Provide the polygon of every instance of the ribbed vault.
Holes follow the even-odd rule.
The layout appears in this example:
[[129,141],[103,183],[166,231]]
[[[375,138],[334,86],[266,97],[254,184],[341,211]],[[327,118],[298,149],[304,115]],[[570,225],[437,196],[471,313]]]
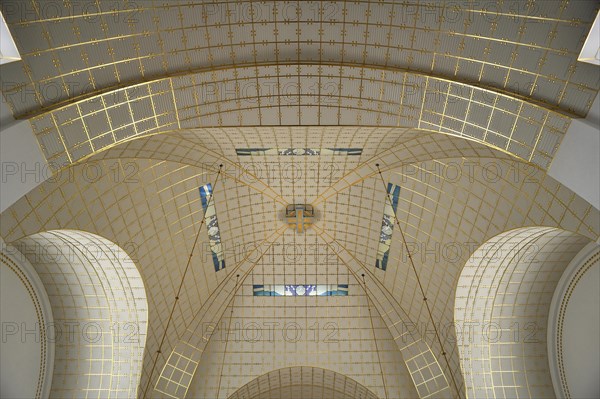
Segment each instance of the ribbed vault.
[[[297,364],[314,365],[351,378],[381,398],[414,397],[419,396],[401,354],[385,322],[363,288],[363,284],[317,235],[313,230],[309,230],[301,237],[296,237],[294,230],[288,229],[256,264],[247,278],[238,280],[235,295],[230,301],[220,321],[211,333],[187,393],[188,398],[227,398],[241,386],[274,369],[287,368]],[[349,288],[348,296],[298,297],[254,297],[254,284],[276,284],[282,281],[297,284],[347,284]]]
[[[421,305],[416,300],[416,282],[408,267],[397,234],[392,240],[389,269],[384,272],[374,267],[385,194],[374,164],[380,163],[385,179],[402,186],[397,214],[402,227],[411,243],[425,242],[430,247],[414,247],[416,262],[436,319],[443,323],[452,322],[454,290],[462,265],[470,255],[469,248],[505,230],[530,224],[558,227],[593,238],[598,236],[598,212],[567,189],[546,176],[544,172],[476,143],[453,137],[429,133],[387,129],[394,146],[390,149],[375,149],[357,162],[349,164],[330,188],[312,184],[311,174],[306,172],[300,182],[287,182],[279,192],[259,189],[269,185],[256,176],[251,184],[234,177],[242,162],[215,146],[212,151],[197,144],[198,137],[209,140],[201,131],[159,135],[132,140],[61,172],[22,199],[1,215],[2,234],[11,241],[39,231],[61,227],[77,228],[101,234],[131,251],[149,291],[149,332],[142,385],[147,383],[149,368],[164,328],[165,319],[202,214],[197,187],[215,180],[215,163],[229,164],[230,178],[225,175],[215,188],[215,200],[229,267],[216,274],[207,254],[208,243],[201,233],[201,258],[188,275],[157,369],[162,370],[172,349],[187,329],[192,331],[204,321],[218,320],[225,312],[234,292],[238,271],[249,271],[261,252],[266,252],[286,228],[278,216],[282,205],[294,199],[295,186],[315,203],[322,215],[313,227],[328,249],[359,277],[364,273],[373,309],[378,311],[388,328],[396,323],[397,332],[390,330],[396,343],[404,342],[403,333],[419,340],[422,332],[409,327],[429,322]],[[425,348],[431,346],[433,355],[426,363],[439,364],[448,379],[450,368],[460,383],[460,368],[451,330],[446,331],[444,350],[449,354],[450,367],[436,359],[442,351],[431,335],[423,334]],[[323,155],[317,158],[294,157],[293,162],[305,171],[331,164],[333,160]],[[235,143],[236,131],[213,130],[211,136],[228,136]],[[276,156],[280,175],[287,160],[281,156]],[[462,168],[462,176],[450,175],[449,166]],[[448,244],[459,242],[465,245],[460,251]],[[446,248],[446,255],[435,251],[435,247]],[[282,145],[294,145],[292,141],[282,140]],[[337,128],[341,138],[346,128]],[[423,362],[413,365],[420,370]],[[380,134],[371,130],[367,135]]]

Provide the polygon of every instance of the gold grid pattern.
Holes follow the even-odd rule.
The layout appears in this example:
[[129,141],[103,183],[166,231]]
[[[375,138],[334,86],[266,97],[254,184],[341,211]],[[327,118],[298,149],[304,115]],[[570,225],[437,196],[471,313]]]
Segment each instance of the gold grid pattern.
[[[192,377],[195,373],[212,331],[206,329],[206,325],[216,325],[220,322],[227,307],[233,299],[239,288],[238,282],[245,279],[252,269],[269,250],[288,227],[283,225],[269,234],[262,240],[255,243],[250,250],[242,254],[243,258],[239,263],[229,269],[229,278],[225,279],[211,291],[210,295],[200,308],[196,310],[191,318],[186,330],[180,337],[162,368],[159,378],[153,388],[161,394],[168,397],[179,398],[185,397]],[[237,278],[231,278],[235,274]]]
[[216,70],[232,66],[258,67],[265,64],[300,63],[367,65],[405,69],[489,87],[531,99],[585,116],[600,85],[597,68],[575,61],[598,8],[596,1],[507,1],[499,3],[460,1],[272,1],[118,2],[106,0],[53,2],[29,0],[3,3],[2,10],[24,61],[3,66],[2,82],[17,115],[22,114],[117,87],[200,69]]
[[86,398],[98,398],[111,397],[127,399],[136,396],[142,368],[148,318],[146,295],[143,282],[133,262],[121,248],[99,237],[86,233],[71,231],[52,231],[29,236],[17,242],[16,246],[27,258],[35,268],[47,291],[57,329],[55,333],[55,356],[51,396],[65,398],[80,398],[84,389]]
[[[338,194],[328,195],[318,208],[324,217],[314,226],[326,231],[368,268],[373,267],[367,284],[375,287],[377,279],[408,314],[408,320],[417,323],[424,322],[421,305],[414,302],[415,282],[403,265],[397,241],[392,242],[392,257],[386,276],[380,275],[368,257],[375,253],[381,214],[385,196],[377,182],[372,162],[380,161],[383,171],[392,170],[391,181],[402,187],[398,214],[408,238],[416,242],[480,242],[505,230],[529,224],[557,226],[595,239],[598,235],[598,211],[537,169],[533,177],[538,181],[512,180],[513,167],[524,167],[524,163],[510,161],[509,157],[489,158],[493,150],[472,142],[447,136],[440,145],[426,135],[411,134],[397,139],[396,150],[407,153],[406,165],[394,156],[395,148],[367,161],[365,172],[356,178],[343,178]],[[92,231],[120,244],[132,242],[135,246],[135,258],[149,293],[149,331],[147,353],[154,354],[165,320],[161,317],[172,302],[175,286],[191,244],[189,237],[198,225],[201,215],[197,187],[214,179],[214,171],[202,170],[195,152],[185,140],[173,141],[172,135],[157,135],[124,144],[130,151],[115,147],[102,155],[113,154],[121,159],[88,160],[87,164],[75,165],[52,181],[47,181],[0,215],[2,234],[10,242],[42,230],[69,228]],[[271,234],[281,205],[258,190],[234,179],[223,179],[223,186],[215,188],[215,199],[225,243],[255,246]],[[204,320],[217,320],[225,311],[228,304],[210,299],[219,286],[227,296],[235,286],[235,272],[229,268],[217,274],[207,258],[192,269],[162,355],[157,366],[161,371],[169,353],[189,326],[196,313],[206,313]],[[419,262],[436,319],[445,322],[453,320],[453,286],[469,253],[454,262],[431,264]],[[428,159],[445,159],[445,151],[452,156],[466,156],[453,159],[461,165],[472,161],[479,165],[473,182],[466,175],[458,181],[450,180],[433,165],[449,165],[453,160],[422,162]],[[480,168],[489,161],[497,162],[504,172],[500,181],[483,180]],[[91,165],[101,168],[101,177],[90,182],[83,171]],[[460,372],[456,350],[445,348],[448,353],[452,353],[451,362],[455,374]],[[185,154],[190,164],[160,160]],[[424,173],[420,180],[403,167],[411,165]],[[307,194],[314,196],[310,176],[304,175]],[[147,380],[148,367],[144,367],[142,387]],[[434,343],[430,343],[434,354],[442,352]],[[135,158],[137,151],[144,158],[155,156],[156,160]],[[134,174],[127,168],[130,163],[138,168]],[[212,165],[214,157],[209,152],[206,156]],[[146,356],[144,364],[149,365],[152,356]],[[227,260],[236,253],[224,253]],[[385,310],[378,312],[388,321]],[[468,196],[469,192],[477,193],[477,197]],[[167,144],[160,149],[161,139]],[[367,129],[365,138],[373,132]]]
[[339,257],[355,277],[366,275],[364,287],[375,307],[387,326],[402,356],[420,398],[454,397],[454,387],[449,386],[450,377],[447,372],[455,372],[440,363],[436,355],[421,335],[409,327],[413,323],[407,312],[398,302],[394,296],[373,273],[371,268],[357,260],[356,256],[351,253],[328,233],[315,227],[320,237],[324,240],[335,255]]
[[[17,117],[29,118],[44,154],[59,175],[28,194],[0,216],[2,236],[11,242],[43,230],[70,228],[94,232],[131,249],[149,293],[149,330],[145,366],[153,359],[185,260],[201,216],[197,187],[214,180],[215,166],[222,162],[231,168],[230,178],[214,191],[224,242],[233,246],[226,258],[233,267],[214,274],[204,253],[185,285],[157,370],[167,370],[159,384],[193,376],[202,359],[184,355],[204,351],[205,335],[195,348],[178,347],[202,322],[220,320],[236,297],[238,270],[245,280],[257,261],[253,258],[236,258],[236,245],[258,249],[240,251],[245,257],[269,250],[286,228],[278,223],[280,206],[299,196],[316,199],[321,215],[314,228],[351,272],[367,274],[367,296],[399,344],[398,322],[428,323],[396,235],[387,274],[375,270],[373,261],[385,195],[374,175],[374,163],[380,161],[387,179],[402,186],[398,215],[409,240],[422,244],[479,244],[508,229],[529,225],[560,227],[596,240],[600,232],[599,212],[544,174],[573,116],[585,116],[600,86],[596,67],[576,62],[577,54],[599,5],[594,1],[508,1],[503,3],[394,1],[170,2],[56,1],[2,1],[2,9],[24,60],[1,66],[2,90]],[[326,170],[334,164],[325,157],[313,161],[252,159],[246,164],[230,152],[239,143],[293,141],[298,132],[284,129],[288,126],[353,125],[352,141],[390,140],[359,159],[345,158],[337,177],[313,184],[312,170]],[[426,333],[404,358],[419,396],[448,394],[441,380],[452,371],[461,382],[457,345],[450,343],[441,348]],[[436,319],[443,323],[453,321],[455,289],[463,264],[471,254],[472,248],[449,260],[416,260]],[[274,163],[272,179],[262,175],[247,181],[236,174],[258,162]],[[475,178],[452,179],[438,170],[455,164],[468,171],[474,161]],[[491,162],[503,169],[499,180],[482,178],[483,162]],[[301,178],[284,182],[289,163],[303,173]],[[450,370],[436,358],[443,351],[450,353]],[[493,148],[531,163],[512,162]],[[516,180],[512,174],[515,167],[530,167]],[[417,128],[396,137],[398,126]],[[267,125],[285,126],[256,136]],[[486,144],[437,135],[432,130]],[[142,386],[148,381],[148,367],[143,367]],[[205,129],[228,126],[244,126],[235,130]],[[317,127],[303,137],[317,138]],[[537,181],[526,181],[532,170]],[[131,139],[166,132],[151,138]]]
[[[216,325],[222,321],[226,307],[231,304],[237,291],[242,287],[238,282],[243,282],[256,265],[274,247],[279,236],[288,230],[284,227],[260,244],[257,254],[250,254],[230,272],[240,276],[226,281],[213,292],[214,296],[198,311],[197,316],[169,357],[155,388],[160,394],[175,398],[183,398],[187,393],[193,376],[204,354],[212,331],[205,329],[206,323]],[[391,298],[391,294],[385,291],[377,280],[370,279],[365,289],[373,299],[374,305],[380,315],[384,316],[385,323],[393,334],[393,339],[401,353],[420,397],[430,397],[448,390],[448,383],[436,358],[424,341],[404,327],[407,320],[405,311],[398,307]],[[322,232],[318,234],[327,241],[317,244],[327,248],[327,252],[339,259],[355,277],[362,271],[369,271],[364,266],[356,262],[352,255],[342,248],[328,236]],[[292,267],[297,267],[292,262]]]
[[[283,205],[296,202],[303,202],[319,204],[337,193],[375,173],[374,163],[379,162],[385,170],[425,160],[459,157],[510,157],[471,141],[462,140],[451,136],[439,136],[432,132],[403,128],[378,128],[330,127],[323,131],[318,127],[264,127],[262,128],[220,128],[202,129],[153,135],[143,139],[132,140],[94,156],[93,160],[108,160],[126,158],[162,159],[197,167],[208,173],[216,173],[219,163],[223,163],[223,180],[245,185],[273,199]],[[366,149],[360,157],[338,156],[322,156],[302,158],[270,156],[237,157],[234,149],[242,145],[253,146],[266,144],[272,140],[282,146],[306,145],[318,137],[325,142],[337,137],[336,144],[342,146],[357,146]],[[371,140],[380,139],[390,146],[382,146]]]
[[[398,209],[398,217],[414,255],[414,259],[435,320],[446,328],[453,321],[455,289],[462,267],[473,251],[488,239],[506,230],[529,225],[560,227],[596,240],[600,233],[600,212],[538,169],[531,169],[528,165],[501,158],[457,158],[398,166],[383,177],[401,187]],[[422,304],[413,272],[410,268],[399,237],[393,235],[387,272],[379,270],[374,267],[385,197],[385,193],[375,171],[339,191],[320,206],[324,216],[313,228],[321,228],[330,234],[362,263],[371,267],[372,272],[397,299],[401,307],[409,312],[406,320],[431,328],[429,318]],[[445,328],[443,349],[450,355],[450,363],[455,375],[460,377],[460,367],[453,329]],[[434,353],[441,353],[442,349],[430,333],[426,338]],[[502,175],[486,180],[484,169],[494,167]],[[462,169],[462,175],[450,174],[450,167]]]
[[[72,170],[73,174],[64,173],[55,180],[46,182],[28,198],[45,203],[42,207],[32,206],[28,199],[23,201],[21,211],[2,213],[2,234],[6,237],[19,238],[43,230],[49,230],[68,227],[95,232],[133,252],[132,257],[140,267],[140,273],[149,292],[149,334],[147,345],[149,351],[155,350],[165,321],[162,315],[174,297],[174,291],[191,245],[190,239],[202,218],[198,187],[215,178],[200,169],[179,164],[152,161],[120,159],[103,161],[93,164],[101,176],[90,183],[84,164]],[[277,206],[265,196],[245,186],[239,187],[230,179],[215,192],[216,204],[220,217],[224,242],[232,244],[224,250],[226,259],[233,262],[241,249],[247,248],[261,237],[260,224],[267,227],[266,220],[273,220]],[[184,331],[186,320],[191,320],[193,315],[220,280],[225,279],[227,271],[216,274],[208,256],[208,245],[205,236],[201,235],[200,247],[202,251],[185,284],[180,307],[175,314],[173,332]],[[250,204],[254,205],[253,225],[240,225],[241,213]],[[7,217],[10,213],[20,227],[11,233]],[[130,167],[135,167],[135,173],[131,173]],[[35,227],[40,222],[43,228]],[[234,191],[227,189],[228,184]]]
[[254,379],[242,387],[228,398],[233,399],[284,399],[301,399],[305,398],[322,399],[350,399],[354,398],[377,399],[377,396],[359,383],[348,377],[330,370],[313,367],[290,367],[272,371]]
[[[400,137],[407,142],[403,146],[407,154],[397,150],[398,146],[383,153],[391,153],[404,158],[405,162],[421,158],[426,159],[433,157],[444,157],[442,147],[450,148],[454,147],[457,154],[465,155],[470,154],[489,155],[493,153],[484,147],[478,148],[472,144],[455,138],[448,137],[436,142],[433,137],[414,134],[408,130],[408,135],[404,134]],[[190,365],[186,366],[187,372],[183,374],[178,374],[174,372],[180,368],[176,365],[182,361],[178,358],[172,358],[172,369],[165,371],[169,377],[165,379],[164,384],[158,387],[162,391],[168,391],[175,395],[179,395],[178,390],[184,390],[195,366],[189,369]],[[305,170],[303,175],[307,178],[300,179],[300,183],[296,187],[296,192],[309,194],[318,191],[318,185],[308,184],[311,175],[308,172],[310,162],[305,161],[304,169],[300,161],[300,171]],[[160,140],[160,145],[143,145],[144,152],[135,154],[138,156],[142,155],[147,156],[156,156],[158,155],[149,151],[153,148],[159,148],[164,151],[170,147],[164,145],[166,139],[163,135],[153,137],[152,139]],[[429,389],[435,392],[436,388],[428,387],[427,384],[431,384],[430,377],[422,376],[420,371],[415,378],[419,381],[428,383],[421,386],[425,393]],[[359,143],[363,140],[368,140],[372,135],[369,131],[362,134],[353,135],[353,143]],[[421,362],[411,364],[411,367],[415,367],[417,371],[425,365],[430,364],[435,357],[431,354],[428,360]],[[115,150],[109,150],[106,154],[113,152],[117,152],[118,156],[131,155],[131,150],[119,150],[118,146]],[[294,198],[294,188],[282,190],[282,195],[289,199]],[[228,133],[221,136],[237,137],[231,132],[235,133],[237,129],[221,129]],[[387,158],[383,155],[380,162],[398,162],[398,158]],[[171,377],[174,374],[180,375],[181,380],[175,385],[169,385],[174,383]],[[187,353],[190,345],[184,344],[178,353]],[[345,128],[335,128],[342,131],[335,134],[339,137],[344,137],[344,130],[353,130]],[[138,148],[138,139],[127,144],[130,147]],[[406,340],[404,332],[398,332],[396,339]],[[389,322],[388,325],[393,325],[399,320],[397,315],[396,318]],[[412,353],[406,357],[412,360],[417,354],[417,352]],[[435,370],[433,373],[427,371],[424,375],[436,375]],[[188,353],[184,358],[195,358]],[[268,130],[262,134],[267,136],[270,134]],[[454,144],[449,143],[445,146],[445,141],[454,142]],[[175,391],[167,389],[177,387]],[[444,380],[442,387],[447,386]],[[406,347],[406,342],[404,342],[402,347]],[[161,151],[160,156],[166,155]],[[394,167],[393,163],[387,167]],[[184,160],[188,158],[187,154],[183,159]],[[193,347],[198,347],[198,344],[194,344]],[[180,147],[170,146],[174,149]],[[279,158],[280,163],[284,158]],[[176,159],[177,155],[175,155],[172,159]],[[430,350],[424,349],[427,353]],[[226,148],[221,148],[221,150],[226,150]],[[277,174],[278,169],[274,169]],[[284,172],[279,174],[283,176]],[[277,129],[281,132],[281,128]],[[218,135],[214,133],[210,135]],[[230,147],[229,151],[233,151]],[[435,367],[439,370],[439,366]]]
[[[417,395],[397,348],[383,320],[375,313],[373,327],[369,314],[369,303],[361,284],[351,276],[346,266],[310,231],[298,238],[292,230],[287,230],[258,263],[247,278],[242,282],[237,294],[225,312],[219,326],[212,334],[189,389],[187,398],[227,398],[241,386],[270,371],[296,364],[315,364],[353,379],[366,387],[381,398],[397,398],[403,392]],[[253,296],[253,284],[349,284],[349,297],[278,298]]]
[[504,233],[490,240],[469,259],[460,276],[456,296],[455,324],[461,328],[458,344],[468,397],[487,398],[532,398],[551,397],[555,395],[548,364],[547,331],[549,309],[553,293],[564,270],[576,254],[588,243],[589,239],[576,234],[552,228],[523,228]]
[[33,117],[30,121],[44,154],[54,169],[61,168],[132,137],[176,129],[228,126],[356,125],[370,127],[411,127],[434,131],[481,142],[547,169],[570,123],[570,118],[545,108],[506,95],[457,82],[411,72],[360,67],[307,65],[274,66],[245,67],[166,78],[106,93]]
[[[363,126],[284,126],[262,126],[260,127],[231,127],[192,129],[183,129],[172,132],[164,133],[184,137],[200,146],[229,158],[238,157],[235,149],[254,148],[274,148],[273,146],[281,148],[361,148],[363,153],[350,159],[364,161],[381,152],[394,147],[396,143],[406,141],[409,137],[414,137],[423,134],[422,130],[396,127],[387,128]],[[240,162],[254,163],[257,158],[259,162],[275,159],[271,156],[266,156],[265,160],[260,155],[239,157]],[[334,159],[339,160],[344,158],[338,154]]]

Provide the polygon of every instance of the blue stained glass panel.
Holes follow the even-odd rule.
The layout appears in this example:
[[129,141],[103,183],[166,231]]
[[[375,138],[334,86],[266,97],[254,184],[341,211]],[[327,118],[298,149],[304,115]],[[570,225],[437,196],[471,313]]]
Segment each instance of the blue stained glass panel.
[[239,156],[266,155],[293,156],[307,156],[330,155],[337,155],[358,156],[362,154],[362,148],[325,148],[321,149],[315,148],[280,148],[282,149],[274,148],[238,148],[235,153]]
[[293,285],[277,284],[275,285],[253,285],[253,295],[256,296],[348,296],[348,284],[340,284],[298,285]]
[[388,260],[395,220],[395,212],[396,214],[399,199],[400,187],[391,183],[388,183],[386,195],[387,195],[384,211],[381,230],[380,234],[375,266],[380,269],[386,271]]
[[214,199],[212,202],[210,199],[212,195],[212,185],[209,183],[199,188],[202,206],[204,211],[205,224],[207,228],[210,248],[215,269],[216,272],[225,268],[225,262],[222,249],[220,231],[214,203]]

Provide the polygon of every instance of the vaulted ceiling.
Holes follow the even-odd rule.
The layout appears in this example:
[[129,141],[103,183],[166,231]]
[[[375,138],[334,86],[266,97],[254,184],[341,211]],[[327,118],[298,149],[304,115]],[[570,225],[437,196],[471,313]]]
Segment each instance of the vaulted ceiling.
[[[243,392],[285,392],[285,384],[261,390],[247,384],[285,375],[318,375],[321,380],[308,384],[346,398],[356,393],[326,381],[336,373],[347,377],[366,397],[465,396],[454,331],[448,328],[441,341],[428,331],[407,331],[407,325],[449,325],[454,319],[454,298],[462,267],[477,247],[502,232],[524,226],[554,226],[596,241],[600,235],[600,212],[545,173],[573,117],[585,116],[600,88],[598,67],[575,61],[598,8],[597,1],[411,2],[407,1],[125,2],[99,0],[93,3],[28,1],[2,3],[2,10],[24,60],[1,66],[2,91],[17,118],[28,119],[54,175],[0,215],[2,237],[10,243],[44,230],[77,229],[96,233],[123,247],[135,261],[145,283],[149,305],[149,325],[140,396],[148,386],[173,397],[204,395],[242,397]],[[284,340],[256,345],[217,340],[203,329],[206,323],[237,322],[243,324],[278,320],[299,323],[303,330],[335,320],[340,342],[315,342],[299,348]],[[170,312],[204,213],[197,187],[212,183],[226,268],[214,271],[207,236],[203,231],[171,321]],[[387,270],[375,268],[388,182],[401,186],[397,211],[398,224],[411,246],[418,278],[407,260],[401,235],[393,234]],[[253,284],[298,284],[349,284],[349,296],[342,298],[254,298]],[[314,204],[318,218],[304,235],[287,228],[281,212],[290,203]],[[320,155],[242,154],[245,149],[321,149]],[[359,155],[325,153],[330,148],[362,149]],[[311,365],[333,370],[327,372],[286,368]]]

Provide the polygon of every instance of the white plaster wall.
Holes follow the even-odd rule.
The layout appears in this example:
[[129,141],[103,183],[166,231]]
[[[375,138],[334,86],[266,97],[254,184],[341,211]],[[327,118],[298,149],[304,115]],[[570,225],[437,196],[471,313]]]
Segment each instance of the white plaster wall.
[[3,96],[1,96],[0,107],[0,212],[2,212],[24,195],[50,177],[52,173],[42,152],[28,120],[15,120]]
[[48,398],[51,386],[54,357],[54,344],[52,331],[53,319],[49,299],[41,281],[32,266],[23,255],[12,246],[7,246],[0,237],[1,252],[0,257],[0,315],[2,330],[2,338],[0,342],[0,397],[15,399]]
[[600,338],[600,246],[596,243],[590,243],[578,253],[562,275],[553,297],[548,324],[548,349],[551,375],[556,396],[560,398],[589,399],[600,397]]
[[593,205],[596,209],[600,209],[600,127],[598,117],[600,110],[600,96],[597,96],[586,119],[573,119],[548,170],[549,175],[572,190]]

